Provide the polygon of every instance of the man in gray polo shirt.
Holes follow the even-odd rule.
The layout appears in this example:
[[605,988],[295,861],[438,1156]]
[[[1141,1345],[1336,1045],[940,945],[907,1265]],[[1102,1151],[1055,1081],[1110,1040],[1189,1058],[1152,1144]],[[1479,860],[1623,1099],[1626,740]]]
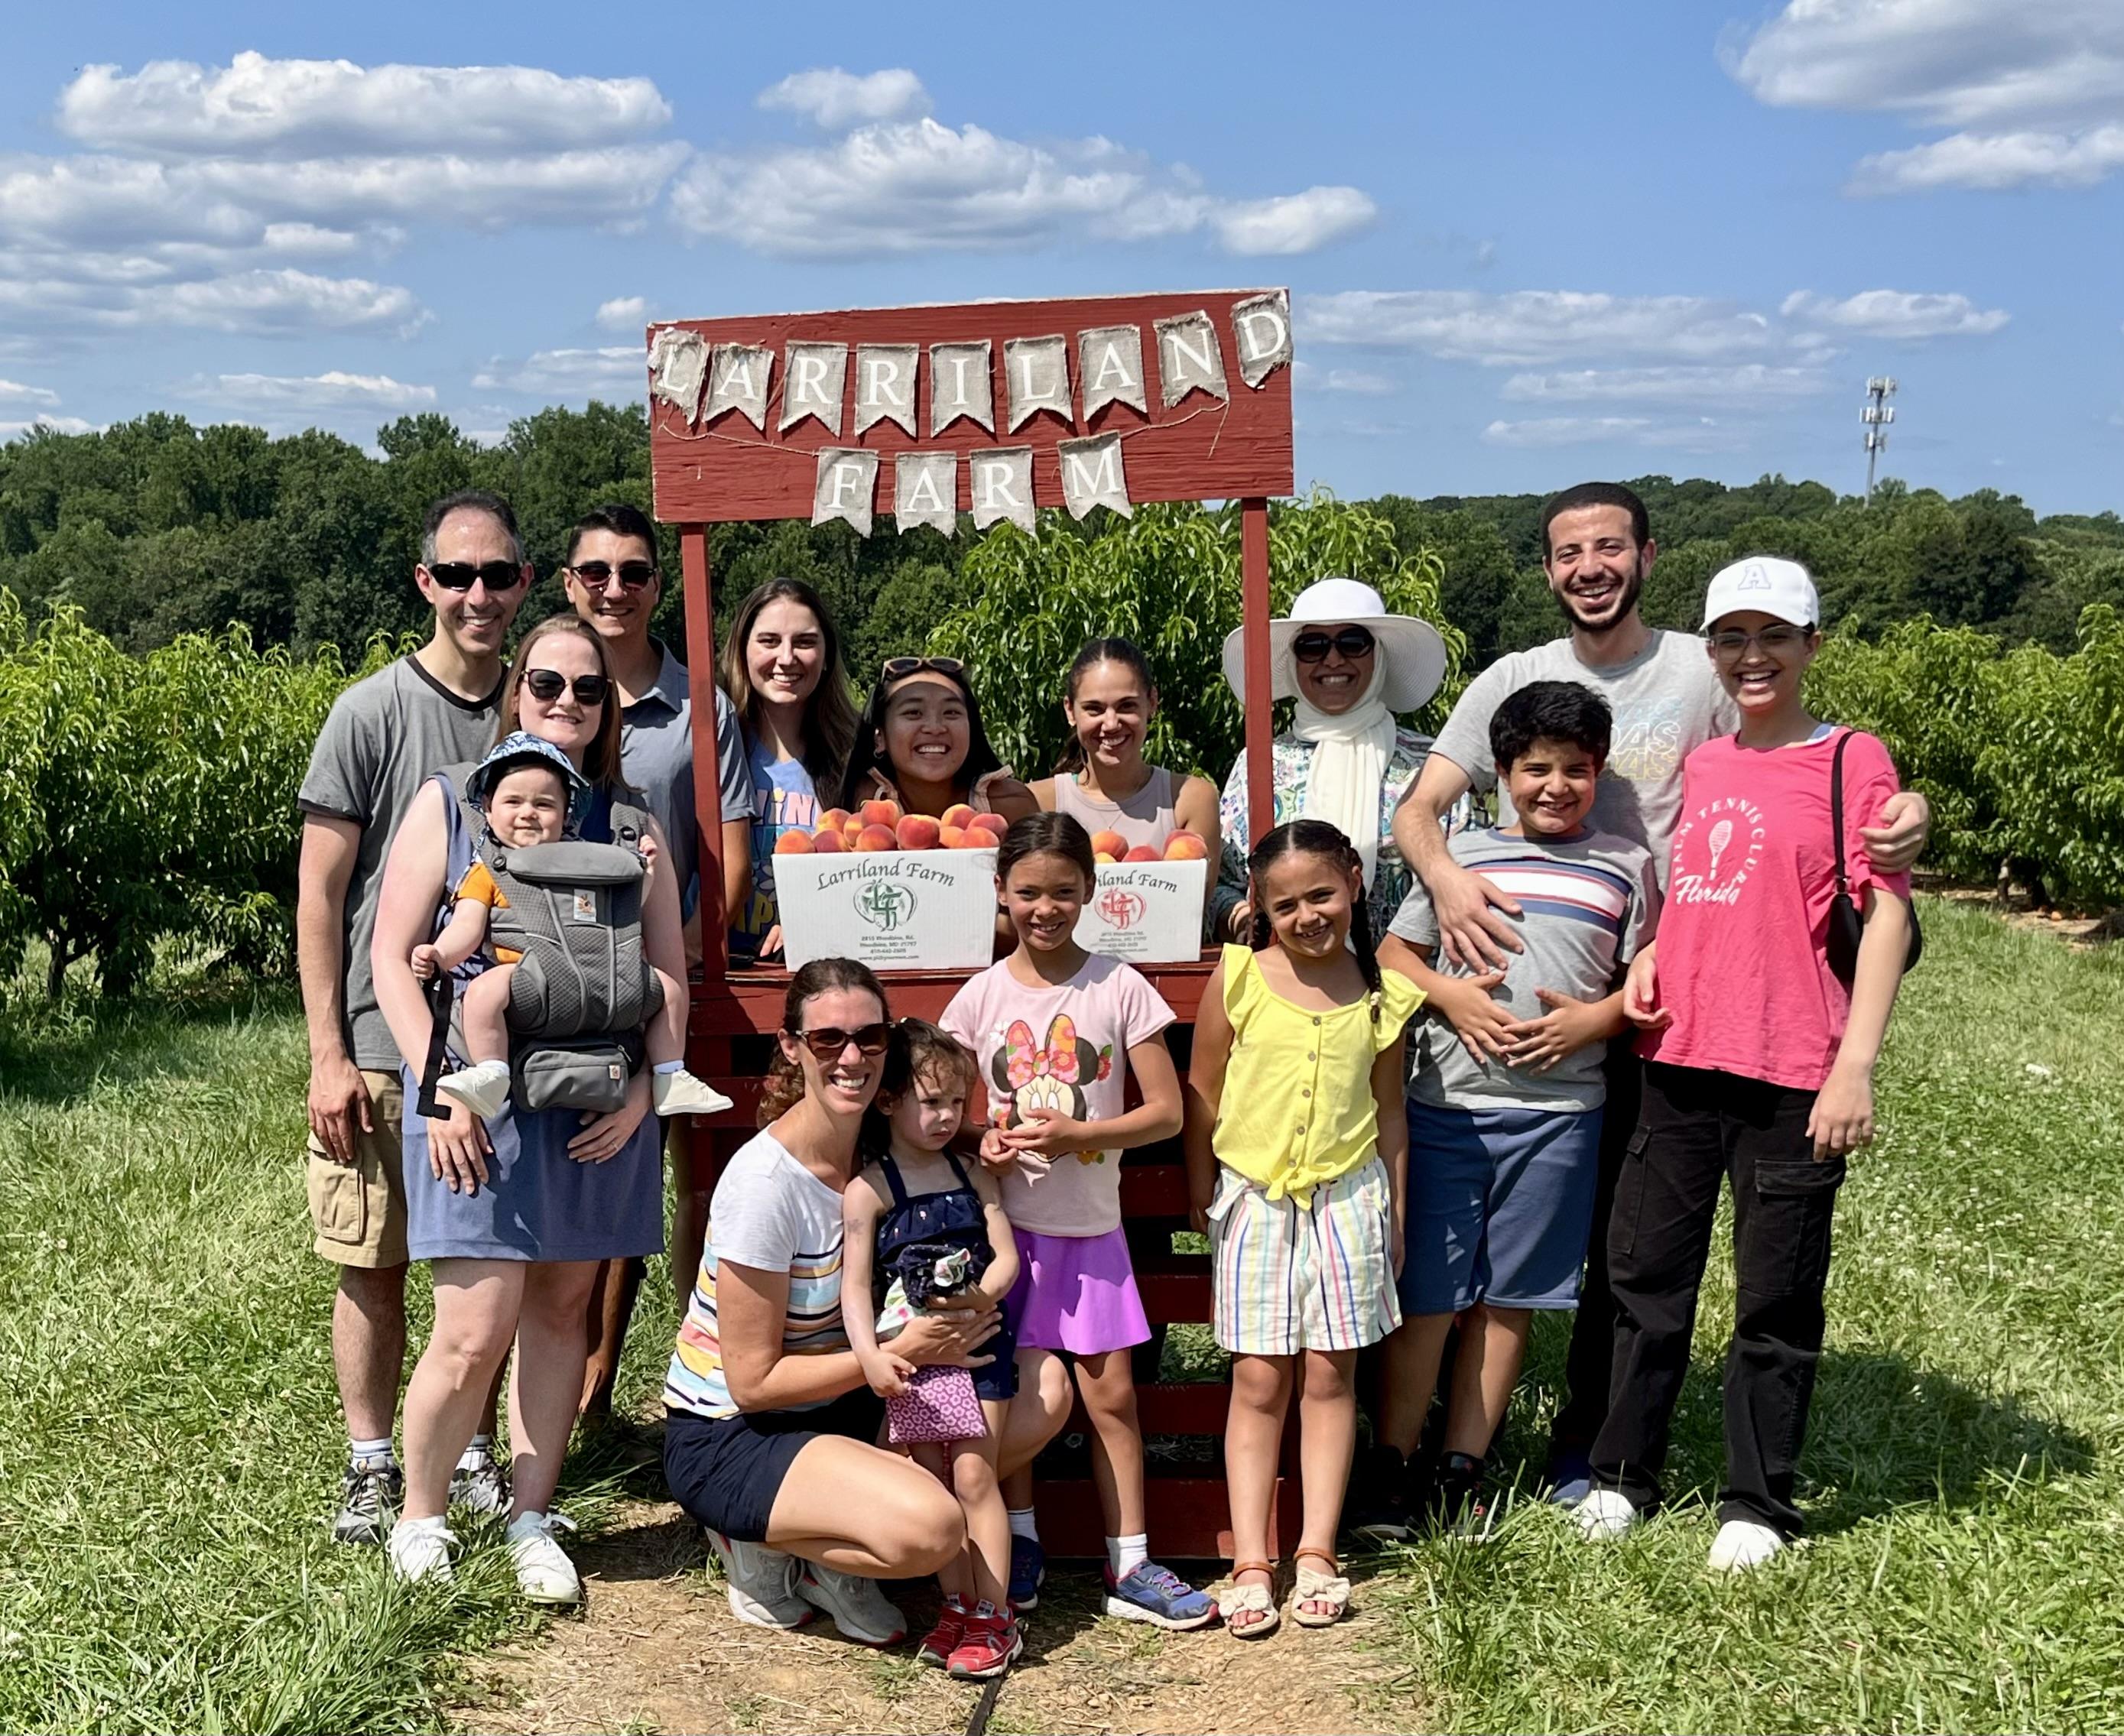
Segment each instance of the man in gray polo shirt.
[[[1572,629],[1566,636],[1497,659],[1464,691],[1393,819],[1394,838],[1430,895],[1444,955],[1455,962],[1501,967],[1520,946],[1509,917],[1520,914],[1515,902],[1451,857],[1440,819],[1472,787],[1488,791],[1497,787],[1488,736],[1491,716],[1502,699],[1533,681],[1581,682],[1607,701],[1613,716],[1612,746],[1591,811],[1594,827],[1646,847],[1664,885],[1672,833],[1680,807],[1682,762],[1692,750],[1738,725],[1699,636],[1646,626],[1638,598],[1656,555],[1643,501],[1621,484],[1590,481],[1557,494],[1543,508],[1544,565],[1550,589]],[[1614,1318],[1606,1279],[1605,1241],[1615,1175],[1637,1117],[1642,1071],[1629,1044],[1611,1044],[1592,1244],[1567,1363],[1568,1395],[1553,1425],[1549,1471],[1557,1499],[1573,1503],[1587,1488],[1586,1453],[1607,1409]],[[1891,798],[1863,833],[1871,860],[1886,872],[1907,870],[1923,849],[1930,816],[1924,797],[1908,790]],[[1511,823],[1510,802],[1499,795],[1499,823]]]
[[[380,1543],[403,1485],[392,1440],[402,1371],[407,1246],[401,1148],[401,1058],[377,1004],[370,970],[370,945],[389,844],[413,795],[437,769],[481,757],[493,741],[505,642],[530,579],[511,509],[495,495],[472,490],[443,498],[428,509],[414,581],[435,617],[429,643],[344,691],[328,714],[298,796],[303,816],[297,909],[298,962],[311,1053],[308,1189],[317,1255],[340,1267],[331,1332],[335,1368],[350,1435],[350,1454],[334,1534],[340,1541]],[[492,1396],[487,1417],[452,1494],[482,1510],[506,1504],[491,1452]]]
[[[598,633],[622,699],[622,773],[659,820],[669,846],[687,920],[688,952],[697,961],[702,953],[698,875],[699,841],[693,773],[691,697],[687,669],[649,630],[663,590],[653,523],[638,508],[614,502],[594,508],[572,529],[563,574],[565,590],[576,613]],[[724,917],[749,894],[754,790],[734,709],[719,688],[714,689],[722,857],[721,909]],[[583,1402],[585,1415],[607,1415],[624,1335],[642,1274],[642,1261],[633,1259],[615,1272],[609,1262],[592,1296],[590,1349]],[[681,1175],[670,1241],[673,1273],[690,1274],[698,1264],[705,1236],[707,1199],[694,1194]]]

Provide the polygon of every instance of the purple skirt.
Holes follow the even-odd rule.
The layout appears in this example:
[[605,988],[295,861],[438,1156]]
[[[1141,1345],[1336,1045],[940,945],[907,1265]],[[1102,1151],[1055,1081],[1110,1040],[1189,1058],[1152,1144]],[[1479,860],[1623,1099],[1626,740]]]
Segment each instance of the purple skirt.
[[1017,1229],[1013,1232],[1021,1264],[1018,1278],[1006,1301],[1005,1318],[1015,1330],[1017,1348],[1064,1350],[1080,1356],[1097,1355],[1148,1342],[1152,1335],[1135,1282],[1124,1229],[1119,1227],[1102,1236],[1066,1238]]

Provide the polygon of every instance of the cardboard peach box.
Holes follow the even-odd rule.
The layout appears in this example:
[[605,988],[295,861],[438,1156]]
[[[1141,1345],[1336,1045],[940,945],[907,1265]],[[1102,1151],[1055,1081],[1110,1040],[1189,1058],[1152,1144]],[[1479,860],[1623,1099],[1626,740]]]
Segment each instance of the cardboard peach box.
[[853,958],[875,969],[977,969],[993,961],[994,945],[996,849],[964,849],[778,854],[772,861],[787,966],[793,970],[818,958]]
[[1199,957],[1210,862],[1199,858],[1100,863],[1094,895],[1081,915],[1074,937],[1087,951],[1123,959],[1133,963],[1191,962]]

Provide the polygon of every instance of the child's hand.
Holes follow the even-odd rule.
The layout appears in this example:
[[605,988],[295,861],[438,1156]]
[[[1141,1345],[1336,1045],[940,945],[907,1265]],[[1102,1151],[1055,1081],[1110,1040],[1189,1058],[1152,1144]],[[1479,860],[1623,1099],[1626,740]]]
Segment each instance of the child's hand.
[[1508,1008],[1494,999],[1489,992],[1504,980],[1505,971],[1493,969],[1471,978],[1444,978],[1431,992],[1430,1005],[1447,1020],[1469,1055],[1479,1066],[1493,1058],[1508,1060],[1507,1041],[1513,1022]]
[[1583,1002],[1546,988],[1536,990],[1537,997],[1550,1011],[1540,1018],[1509,1025],[1507,1058],[1512,1065],[1544,1072],[1580,1049],[1605,1040],[1611,1034],[1613,1020],[1604,1003]]
[[1671,1012],[1659,1006],[1655,949],[1647,948],[1633,960],[1628,970],[1624,991],[1624,1012],[1631,1022],[1644,1030],[1661,1030],[1671,1023]]
[[1216,1179],[1214,1175],[1200,1181],[1191,1174],[1189,1177],[1190,1206],[1190,1223],[1196,1233],[1206,1235],[1208,1232],[1208,1212],[1214,1202],[1216,1188]]
[[978,1147],[978,1157],[984,1166],[1004,1171],[1015,1166],[1017,1153],[1004,1142],[1003,1128],[991,1126],[984,1132]]
[[1407,1256],[1406,1199],[1396,1202],[1392,1215],[1390,1257],[1393,1274],[1397,1281],[1402,1274]]
[[1026,1112],[1027,1118],[1017,1127],[1002,1130],[1002,1141],[1014,1154],[1051,1159],[1087,1147],[1088,1124],[1073,1119],[1050,1108],[1036,1108]]
[[645,889],[653,878],[659,852],[655,839],[644,833],[640,838],[636,849],[643,861],[644,867],[643,882]]
[[416,978],[424,982],[433,978],[440,969],[440,950],[432,944],[423,943],[412,949],[410,959],[410,967]]
[[860,1366],[872,1391],[881,1399],[900,1396],[907,1391],[908,1379],[915,1371],[914,1366],[888,1350],[881,1348],[859,1358]]
[[1812,1110],[1806,1131],[1813,1142],[1813,1160],[1820,1163],[1830,1156],[1842,1156],[1871,1142],[1875,1134],[1871,1070],[1833,1067]]

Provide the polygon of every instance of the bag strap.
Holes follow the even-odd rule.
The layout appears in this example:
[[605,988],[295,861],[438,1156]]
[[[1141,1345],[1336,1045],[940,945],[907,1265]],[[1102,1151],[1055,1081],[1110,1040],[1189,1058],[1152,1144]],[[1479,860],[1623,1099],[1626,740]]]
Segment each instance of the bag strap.
[[1844,845],[1842,770],[1844,752],[1854,732],[1848,728],[1838,740],[1832,758],[1830,795],[1836,884],[1839,894],[1848,896],[1849,889]]
[[449,1033],[453,995],[453,974],[440,970],[422,987],[429,1005],[432,1020],[428,1047],[420,1079],[416,1108],[422,1116],[432,1119],[447,1119],[451,1105],[438,1102],[435,1085],[443,1071]]

